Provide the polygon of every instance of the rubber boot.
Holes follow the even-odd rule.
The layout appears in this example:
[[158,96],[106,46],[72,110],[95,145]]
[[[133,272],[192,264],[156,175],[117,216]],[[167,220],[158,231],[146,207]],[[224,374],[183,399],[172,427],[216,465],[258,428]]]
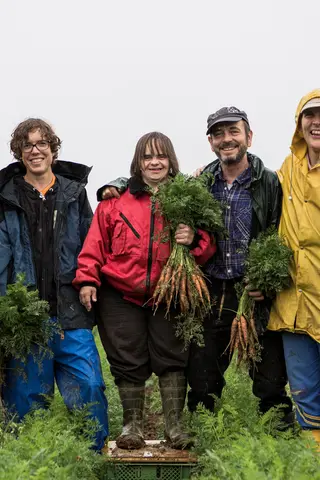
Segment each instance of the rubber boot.
[[123,409],[123,430],[116,440],[116,443],[119,448],[126,449],[138,449],[145,446],[145,442],[143,436],[143,415],[145,395],[145,385],[137,384],[121,380],[117,385]]
[[168,372],[159,377],[159,384],[165,423],[165,437],[173,448],[182,449],[189,447],[193,445],[193,441],[182,425],[181,419],[185,401],[187,385],[185,374],[181,371],[176,371],[174,372]]

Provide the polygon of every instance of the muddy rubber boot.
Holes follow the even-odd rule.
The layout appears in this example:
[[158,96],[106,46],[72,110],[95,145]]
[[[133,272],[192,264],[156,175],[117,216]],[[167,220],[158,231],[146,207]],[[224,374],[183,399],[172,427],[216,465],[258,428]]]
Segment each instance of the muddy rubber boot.
[[119,448],[126,449],[138,449],[145,446],[145,442],[143,436],[143,415],[145,395],[145,385],[137,384],[125,381],[119,381],[118,388],[123,410],[123,430],[116,440],[116,443]]
[[186,431],[182,423],[181,419],[185,401],[187,385],[184,372],[180,371],[169,372],[159,377],[159,384],[165,423],[165,437],[173,448],[182,449],[189,447],[193,445],[193,440]]

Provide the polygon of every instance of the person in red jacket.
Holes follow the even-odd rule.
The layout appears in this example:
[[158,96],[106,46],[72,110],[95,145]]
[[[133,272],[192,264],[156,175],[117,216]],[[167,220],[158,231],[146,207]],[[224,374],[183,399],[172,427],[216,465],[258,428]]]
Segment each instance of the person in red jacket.
[[[143,428],[143,413],[146,381],[153,371],[158,377],[165,421],[165,436],[174,448],[184,448],[192,443],[180,422],[185,400],[187,383],[185,373],[189,354],[184,348],[183,341],[175,336],[175,311],[171,311],[171,319],[165,318],[165,307],[160,308],[154,313],[152,309],[152,295],[170,253],[170,243],[163,241],[164,220],[153,203],[151,193],[170,176],[175,176],[179,170],[178,162],[171,140],[162,133],[152,132],[141,137],[137,144],[130,171],[131,175],[127,190],[121,197],[101,202],[98,206],[78,261],[78,269],[73,283],[80,291],[80,302],[90,311],[99,291],[99,301],[100,319],[98,323],[99,332],[118,388],[123,408],[123,431],[117,439],[117,447],[131,449],[144,447]],[[203,264],[214,254],[215,248],[212,236],[201,230],[194,232],[189,226],[180,224],[175,233],[176,242],[188,246],[199,264]]]

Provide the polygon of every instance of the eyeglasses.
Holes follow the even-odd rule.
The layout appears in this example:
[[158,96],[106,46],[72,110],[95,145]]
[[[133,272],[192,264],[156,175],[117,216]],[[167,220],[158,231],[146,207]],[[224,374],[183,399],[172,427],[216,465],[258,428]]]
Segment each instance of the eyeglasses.
[[50,141],[42,140],[33,144],[29,143],[27,143],[22,146],[22,150],[26,153],[28,153],[32,152],[33,148],[35,147],[40,151],[44,151],[48,149],[50,144]]

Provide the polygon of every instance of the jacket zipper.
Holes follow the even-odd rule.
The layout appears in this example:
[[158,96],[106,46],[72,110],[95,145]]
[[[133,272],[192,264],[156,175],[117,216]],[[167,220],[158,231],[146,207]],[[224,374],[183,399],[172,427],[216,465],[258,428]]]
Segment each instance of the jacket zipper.
[[63,212],[60,204],[56,201],[55,209],[56,213],[55,218],[55,223],[53,233],[54,239],[53,243],[54,255],[54,279],[56,287],[57,311],[57,318],[59,318],[61,313],[62,309],[59,292],[60,286],[60,277],[59,273],[60,264],[60,260],[59,256],[60,252],[60,243],[62,226],[64,225],[64,221],[66,217],[65,210],[65,205],[63,205]]
[[120,216],[132,231],[136,237],[136,238],[140,239],[140,235],[135,229],[128,219],[127,219],[123,213],[120,213]]
[[[48,231],[48,226],[46,220],[45,222],[44,208],[46,200],[45,196],[43,196],[41,192],[39,196],[41,200],[41,202],[39,208],[40,216],[39,214],[40,220],[40,226],[42,230],[41,241],[41,248],[42,250],[44,239],[48,238],[47,237]],[[47,277],[47,271],[46,266],[43,265],[43,256],[41,256],[41,266],[40,264],[41,272],[41,284],[43,293],[43,297],[48,301]]]
[[67,213],[69,204],[78,199],[77,191],[78,193],[80,188],[78,188],[76,192],[71,195],[69,195],[68,199],[63,199],[63,191],[61,185],[57,193],[57,194],[54,212],[53,245],[54,253],[54,279],[56,287],[57,313],[57,318],[61,320],[63,317],[63,310],[64,306],[61,304],[60,293],[59,295],[60,287],[60,255],[61,251],[60,249],[62,227],[63,229],[66,225],[67,221]]
[[150,292],[150,278],[151,276],[152,258],[153,243],[154,227],[155,214],[154,211],[154,202],[152,201],[151,207],[150,228],[150,234],[148,250],[147,270],[146,283],[146,294],[149,300]]

